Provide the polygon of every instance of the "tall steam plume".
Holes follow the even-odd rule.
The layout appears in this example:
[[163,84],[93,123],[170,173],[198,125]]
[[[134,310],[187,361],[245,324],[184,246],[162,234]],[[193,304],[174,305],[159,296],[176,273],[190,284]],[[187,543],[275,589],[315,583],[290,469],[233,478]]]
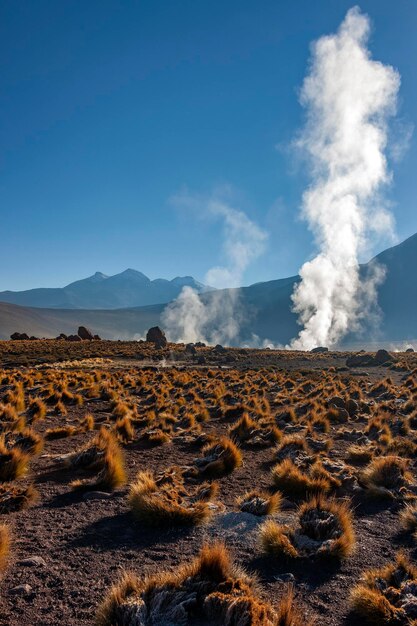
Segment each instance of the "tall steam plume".
[[216,266],[209,270],[204,279],[206,283],[218,289],[201,298],[197,292],[190,287],[184,287],[177,299],[166,307],[162,316],[162,322],[170,340],[188,342],[205,341],[209,343],[225,343],[229,345],[238,339],[240,327],[240,318],[239,291],[235,288],[240,286],[245,270],[264,250],[267,235],[261,228],[248,218],[246,214],[218,197],[204,198],[186,193],[175,198],[176,204],[190,208],[206,218],[221,219],[223,228],[223,252],[226,262],[225,266]]
[[[369,19],[356,7],[349,10],[337,33],[320,38],[313,46],[310,73],[305,79],[301,94],[301,103],[307,108],[307,122],[298,143],[307,154],[312,164],[313,183],[303,195],[303,214],[315,236],[319,249],[318,256],[303,265],[300,271],[301,281],[295,289],[292,297],[295,311],[303,328],[291,345],[294,349],[310,349],[318,345],[334,345],[350,330],[356,326],[364,309],[363,294],[359,282],[359,252],[363,249],[372,230],[390,230],[391,216],[383,209],[376,209],[379,188],[390,179],[384,152],[387,145],[387,124],[390,116],[395,113],[400,76],[393,68],[371,59],[367,45],[370,27]],[[369,285],[369,293],[376,294],[375,282]]]

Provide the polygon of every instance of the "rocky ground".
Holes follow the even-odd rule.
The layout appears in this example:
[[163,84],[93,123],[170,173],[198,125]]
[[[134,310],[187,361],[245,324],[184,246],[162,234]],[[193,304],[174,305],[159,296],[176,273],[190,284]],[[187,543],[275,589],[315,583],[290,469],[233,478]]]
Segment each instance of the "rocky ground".
[[[170,569],[192,559],[205,541],[223,540],[239,564],[258,578],[261,596],[275,606],[291,582],[294,586],[296,601],[306,617],[326,626],[364,624],[364,619],[352,612],[349,596],[364,570],[391,562],[400,548],[414,560],[417,554],[412,534],[402,532],[398,513],[415,497],[417,434],[415,429],[417,360],[413,353],[396,355],[384,364],[371,359],[349,368],[346,353],[291,353],[266,350],[194,348],[170,344],[161,350],[148,343],[96,341],[75,343],[52,341],[0,341],[1,407],[15,403],[16,413],[43,442],[43,450],[31,455],[26,474],[12,482],[23,487],[33,484],[39,498],[27,508],[9,513],[2,507],[1,519],[11,530],[11,551],[0,585],[0,624],[13,626],[35,624],[39,626],[93,624],[99,603],[124,570],[131,570],[140,576]],[[279,439],[262,443],[232,437],[242,453],[242,464],[218,479],[219,491],[212,503],[212,515],[204,525],[186,527],[174,524],[158,527],[140,522],[133,514],[128,499],[129,486],[140,471],[150,470],[157,474],[171,467],[194,467],[194,460],[202,456],[201,445],[225,435],[231,437],[230,429],[243,412],[227,410],[242,406],[263,432],[275,426],[282,437],[298,435],[306,440],[331,442],[330,449],[319,452],[309,449],[310,461],[325,460],[340,484],[330,487],[330,495],[351,506],[356,542],[352,555],[342,561],[312,556],[291,559],[265,554],[260,541],[260,528],[266,518],[241,511],[235,499],[253,488],[275,492],[271,470],[279,459]],[[118,437],[126,468],[126,482],[114,490],[92,487],[75,491],[69,483],[79,475],[56,464],[56,457],[84,447],[103,425]],[[372,496],[361,478],[365,466],[350,462],[347,449],[355,443],[369,448],[372,458],[391,456],[406,460],[411,474],[400,488],[390,485],[389,497]],[[280,524],[294,525],[300,499],[284,492],[282,507],[271,517]],[[29,406],[34,397],[46,403],[46,415],[31,421]],[[356,400],[357,408],[351,414],[331,403],[333,397]],[[318,416],[329,418],[329,432],[312,431],[310,423]],[[134,431],[123,437],[116,420],[127,417]],[[74,426],[70,435],[53,438],[47,432],[59,427]],[[3,413],[2,432],[17,432],[21,426],[11,427]],[[81,425],[87,413],[93,417],[91,431]],[[166,433],[159,441],[150,441],[149,431]],[[19,384],[23,390],[23,404],[17,400]],[[207,413],[204,419],[197,417],[204,409]],[[58,397],[49,399],[55,388]],[[106,397],[103,389],[115,392]]]

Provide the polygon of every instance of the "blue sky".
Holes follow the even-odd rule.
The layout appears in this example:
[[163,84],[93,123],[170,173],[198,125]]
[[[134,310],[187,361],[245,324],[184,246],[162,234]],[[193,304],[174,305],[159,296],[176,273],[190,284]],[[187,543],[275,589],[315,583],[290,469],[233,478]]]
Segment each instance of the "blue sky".
[[[201,219],[197,212],[181,210],[170,199],[185,189],[203,195],[226,186],[235,206],[270,233],[265,252],[245,272],[243,284],[292,275],[314,251],[313,237],[299,215],[302,192],[308,182],[308,176],[289,148],[305,117],[297,96],[307,69],[310,41],[335,31],[353,2],[333,0],[241,0],[125,1],[19,1],[0,4],[0,201],[2,241],[0,248],[0,289],[23,289],[38,286],[60,286],[99,270],[110,275],[132,266],[153,278],[190,274],[201,280],[210,268],[223,263],[221,221]],[[414,0],[367,0],[358,4],[372,18],[373,30],[370,45],[374,58],[397,67],[402,79],[398,119],[400,127],[409,127],[417,122],[416,40],[417,4]],[[396,220],[399,241],[417,231],[417,141],[414,136],[402,161],[390,164],[395,178],[387,194]],[[390,244],[386,241],[375,241],[372,253]]]

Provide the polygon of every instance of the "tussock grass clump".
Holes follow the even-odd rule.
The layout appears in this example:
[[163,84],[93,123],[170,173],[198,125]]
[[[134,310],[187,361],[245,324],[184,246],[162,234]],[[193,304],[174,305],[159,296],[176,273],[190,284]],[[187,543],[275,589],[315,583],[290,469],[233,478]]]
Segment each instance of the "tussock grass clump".
[[68,413],[68,411],[65,405],[62,401],[58,401],[55,405],[53,411],[54,414],[59,415],[66,416]]
[[28,455],[18,448],[8,449],[4,442],[4,439],[0,439],[0,482],[11,482],[22,476],[26,473],[28,467],[29,457]]
[[349,414],[347,410],[343,407],[331,406],[328,410],[326,416],[330,423],[338,424],[347,422],[349,419]]
[[131,419],[128,414],[123,417],[118,419],[115,424],[114,429],[117,438],[122,442],[127,443],[133,440],[135,436],[135,431],[133,427]]
[[274,425],[265,423],[260,420],[256,421],[251,418],[248,413],[244,413],[241,418],[230,427],[229,432],[229,436],[234,440],[244,445],[259,446],[261,447],[276,444],[282,437],[282,432]]
[[400,514],[400,522],[401,526],[405,531],[416,532],[417,528],[417,504],[410,505],[405,506],[402,510]]
[[381,568],[368,570],[363,574],[361,582],[354,587],[351,596],[351,604],[354,612],[361,616],[368,623],[376,626],[402,624],[411,626],[415,624],[417,597],[417,570],[408,560],[404,554],[400,553],[396,556],[395,562]]
[[347,453],[347,457],[350,462],[360,465],[361,464],[367,464],[372,460],[373,456],[374,449],[369,446],[353,444],[348,448]]
[[95,421],[94,417],[91,413],[88,413],[79,421],[79,425],[82,430],[86,432],[93,430],[94,430],[95,426]]
[[40,435],[30,428],[26,428],[21,431],[13,433],[6,433],[4,437],[5,444],[9,448],[18,448],[24,452],[31,455],[37,455],[42,451],[44,443],[42,436]]
[[308,432],[312,433],[319,432],[327,435],[330,431],[330,423],[328,419],[324,416],[316,415],[311,418],[308,423]]
[[66,426],[56,427],[47,429],[44,434],[45,439],[49,440],[53,440],[58,439],[74,436],[78,432],[76,427],[68,425]]
[[222,477],[230,473],[242,464],[242,454],[235,444],[228,437],[221,437],[203,447],[202,451],[204,458],[195,459],[194,462],[198,469],[200,476],[210,478]]
[[197,618],[203,622],[215,626],[225,625],[254,626],[307,626],[306,622],[295,608],[291,591],[287,593],[276,611],[268,602],[264,602],[259,598],[255,583],[246,573],[235,566],[223,544],[217,544],[210,546],[205,546],[195,560],[173,572],[163,572],[141,580],[132,574],[126,574],[118,584],[114,586],[107,598],[99,609],[96,622],[97,626],[135,626],[146,623],[161,624],[190,624]]
[[6,483],[4,484],[0,484],[0,513],[4,514],[21,510],[30,506],[38,500],[39,494],[37,490],[31,485],[27,487],[20,487],[10,483]]
[[272,469],[272,476],[274,487],[283,493],[286,497],[296,499],[302,499],[314,494],[327,493],[331,490],[332,486],[327,477],[322,476],[314,477],[298,468],[292,460],[288,458],[277,464]]
[[262,526],[260,533],[261,541],[264,551],[274,556],[297,557],[328,556],[340,559],[348,558],[355,546],[355,537],[353,527],[351,511],[346,503],[327,499],[321,496],[316,496],[309,501],[301,505],[298,511],[298,527],[293,529],[285,525],[280,525],[271,519]]
[[407,488],[410,484],[412,476],[408,469],[408,460],[395,456],[376,457],[363,471],[360,478],[361,482],[370,495],[377,497],[399,498],[406,494]]
[[308,462],[310,458],[309,455],[310,451],[306,442],[305,438],[298,435],[285,435],[276,450],[276,458],[278,461],[282,461],[286,459],[299,463]]
[[156,429],[151,429],[147,430],[142,433],[140,438],[151,446],[158,446],[170,442],[170,435],[166,432],[159,428],[154,428]]
[[2,523],[0,526],[0,574],[1,576],[6,568],[9,555],[10,551],[11,539],[9,528],[7,525]]
[[7,431],[18,431],[25,427],[25,418],[19,415],[16,409],[13,405],[9,404],[2,404],[0,407],[0,431],[4,432]]
[[272,495],[264,491],[253,490],[248,492],[237,498],[237,504],[241,511],[250,513],[259,516],[270,515],[279,511],[281,505],[282,497],[279,491]]
[[78,480],[72,482],[71,487],[75,489],[102,489],[112,491],[126,483],[126,476],[123,452],[113,434],[104,428],[102,428],[96,441],[98,452],[95,462],[91,462],[89,467],[99,466],[100,470],[96,477],[92,479]]
[[89,443],[77,450],[68,454],[58,456],[53,458],[54,464],[70,469],[97,472],[99,473],[92,479],[82,479],[76,480],[71,483],[71,487],[75,489],[103,489],[112,491],[126,482],[126,474],[124,466],[124,459],[123,452],[118,443],[114,435],[104,427],[101,427],[100,431]]
[[293,542],[294,532],[289,526],[279,524],[273,520],[267,520],[262,526],[260,530],[260,539],[262,548],[264,552],[275,557],[297,558],[299,554]]
[[185,488],[181,470],[174,468],[160,477],[155,479],[152,473],[147,471],[139,472],[136,481],[130,486],[129,503],[136,518],[140,521],[153,526],[174,525],[196,525],[206,522],[212,514],[212,509],[208,503],[215,495],[218,487],[213,483],[209,485],[202,485],[192,493]]
[[43,420],[46,416],[47,411],[47,407],[41,398],[32,398],[29,402],[26,413],[28,420],[31,424],[39,420]]

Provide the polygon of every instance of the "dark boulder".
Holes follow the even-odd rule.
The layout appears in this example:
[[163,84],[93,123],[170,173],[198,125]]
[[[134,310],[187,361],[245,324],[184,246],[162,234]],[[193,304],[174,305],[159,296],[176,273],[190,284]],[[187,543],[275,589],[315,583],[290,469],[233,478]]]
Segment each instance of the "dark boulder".
[[378,364],[382,365],[392,363],[396,361],[396,358],[392,355],[386,350],[385,349],[381,349],[379,350],[378,350],[375,356],[375,360],[376,364]]
[[14,332],[10,337],[11,340],[28,340],[30,339],[28,335],[26,333],[22,333]]
[[346,404],[343,398],[342,398],[338,396],[334,396],[328,400],[328,405],[329,407],[346,408]]
[[61,334],[55,338],[58,340],[67,340],[67,335],[63,333],[59,333]]
[[146,341],[154,344],[158,348],[164,348],[167,344],[167,340],[165,334],[160,327],[156,326],[149,329],[146,335]]
[[77,333],[79,337],[83,340],[93,340],[94,337],[93,336],[92,332],[87,328],[83,326],[80,326]]
[[311,353],[325,353],[329,351],[329,350],[327,347],[319,346],[314,348],[311,351]]
[[412,347],[410,347],[406,349],[406,353],[412,353],[414,352],[414,348]]
[[346,361],[346,367],[365,367],[370,366],[375,364],[374,359],[370,354],[363,353],[354,354],[349,356]]
[[383,365],[389,365],[397,360],[396,358],[387,351],[383,349],[376,351],[375,357],[371,354],[362,352],[349,356],[346,361],[346,365],[349,367],[363,367]]
[[93,338],[95,339],[93,340],[101,341],[101,337],[97,334],[95,334]]
[[67,336],[66,340],[70,342],[78,342],[82,341],[81,337],[78,335],[71,335]]
[[213,348],[213,352],[220,353],[225,353],[227,351],[226,348],[219,344],[218,344]]

